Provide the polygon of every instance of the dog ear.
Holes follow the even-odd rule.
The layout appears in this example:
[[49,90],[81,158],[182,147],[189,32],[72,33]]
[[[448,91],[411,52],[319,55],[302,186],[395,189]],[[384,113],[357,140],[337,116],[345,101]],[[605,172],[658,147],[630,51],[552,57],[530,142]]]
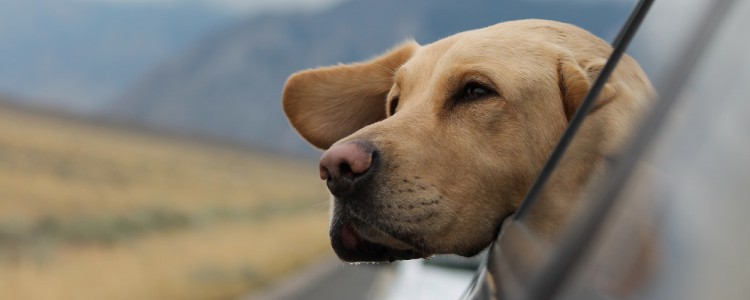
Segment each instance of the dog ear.
[[386,118],[385,104],[387,95],[393,84],[394,71],[410,58],[419,45],[415,42],[411,41],[399,45],[379,56],[366,62],[325,67],[301,71],[290,76],[285,85],[282,96],[283,109],[293,127],[309,142],[319,148],[326,149],[338,140],[347,136],[363,127]]
[[[564,112],[568,120],[572,118],[578,108],[583,101],[592,85],[600,73],[606,62],[604,59],[595,59],[582,66],[570,58],[564,58],[559,61],[558,66],[558,83],[561,93]],[[596,100],[592,112],[613,100],[615,95],[615,87],[609,83],[606,83]]]

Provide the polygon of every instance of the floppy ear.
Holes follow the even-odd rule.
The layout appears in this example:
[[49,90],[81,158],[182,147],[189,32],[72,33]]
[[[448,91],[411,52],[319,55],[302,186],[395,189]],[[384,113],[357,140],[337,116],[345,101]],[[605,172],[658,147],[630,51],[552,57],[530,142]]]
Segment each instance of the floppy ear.
[[340,139],[347,136],[363,127],[381,120],[386,117],[385,104],[387,95],[393,84],[393,72],[408,60],[419,46],[416,42],[410,41],[397,46],[384,54],[366,62],[318,68],[302,71],[291,75],[287,81],[282,94],[283,109],[293,127],[309,142],[319,148],[326,149]]
[[[572,118],[577,109],[583,101],[589,90],[603,68],[606,61],[602,59],[595,59],[582,66],[570,58],[562,58],[558,64],[558,83],[561,93],[564,111],[568,121]],[[609,83],[606,83],[596,100],[592,112],[613,100],[615,95],[615,87]]]

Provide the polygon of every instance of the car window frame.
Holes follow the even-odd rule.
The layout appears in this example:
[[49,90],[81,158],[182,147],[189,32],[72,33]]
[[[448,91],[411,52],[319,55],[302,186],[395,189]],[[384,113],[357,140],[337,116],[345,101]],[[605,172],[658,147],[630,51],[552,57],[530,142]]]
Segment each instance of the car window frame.
[[[575,228],[571,228],[561,240],[561,245],[551,253],[541,253],[549,256],[543,265],[537,266],[537,274],[524,274],[523,266],[517,264],[513,252],[501,253],[499,247],[503,246],[503,238],[533,252],[543,248],[538,245],[540,239],[523,227],[523,214],[536,204],[536,196],[529,193],[543,189],[546,179],[542,178],[539,185],[530,189],[525,198],[520,215],[514,216],[505,220],[498,238],[490,246],[487,255],[462,299],[490,299],[508,295],[496,294],[498,284],[503,284],[503,289],[515,284],[516,293],[513,298],[534,300],[553,298],[565,283],[565,278],[590,246],[600,226],[619,197],[621,191],[649,143],[657,135],[665,116],[676,101],[681,90],[710,41],[712,34],[719,28],[720,22],[734,4],[735,0],[720,0],[713,3],[700,17],[696,31],[691,33],[686,46],[676,55],[666,74],[670,74],[664,84],[656,87],[660,95],[641,123],[637,126],[634,136],[620,158],[614,164],[612,173],[597,194],[593,196],[581,221]],[[644,8],[648,9],[653,1],[640,0],[634,8],[630,18],[623,26],[614,44],[615,48],[638,11]],[[585,99],[594,98],[598,92],[592,88]],[[585,118],[588,112],[579,108],[575,115],[582,114],[581,119]],[[557,165],[551,165],[546,175],[539,173],[543,176],[549,176]],[[566,138],[572,139],[578,131],[574,128],[572,134]],[[561,149],[557,155],[561,157],[566,149]]]

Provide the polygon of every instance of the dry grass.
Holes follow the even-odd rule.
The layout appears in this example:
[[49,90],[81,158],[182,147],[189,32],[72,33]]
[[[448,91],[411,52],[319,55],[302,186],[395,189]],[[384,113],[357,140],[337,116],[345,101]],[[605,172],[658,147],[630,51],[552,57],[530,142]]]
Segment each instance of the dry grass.
[[328,250],[328,246],[320,241],[326,221],[318,215],[301,215],[268,221],[255,226],[244,224],[234,224],[168,234],[152,235],[114,246],[89,245],[59,247],[47,259],[37,260],[26,259],[0,267],[0,290],[4,299],[222,299],[234,297],[253,288],[263,286],[283,274],[298,267]]
[[157,135],[150,135],[56,118],[3,109],[0,113],[0,299],[227,299],[266,284],[299,266],[329,252],[326,236],[326,192],[318,180],[314,163],[289,159]]

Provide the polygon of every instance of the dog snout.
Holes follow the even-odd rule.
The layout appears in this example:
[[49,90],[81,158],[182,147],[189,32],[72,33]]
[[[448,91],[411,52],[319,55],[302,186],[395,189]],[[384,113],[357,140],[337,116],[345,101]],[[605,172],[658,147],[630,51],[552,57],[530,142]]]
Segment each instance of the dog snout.
[[353,141],[342,144],[335,145],[324,152],[320,160],[319,170],[321,179],[326,180],[328,188],[333,195],[339,197],[344,197],[351,194],[356,190],[356,186],[368,178],[373,164],[373,160],[375,153],[375,148],[371,143],[364,141]]

